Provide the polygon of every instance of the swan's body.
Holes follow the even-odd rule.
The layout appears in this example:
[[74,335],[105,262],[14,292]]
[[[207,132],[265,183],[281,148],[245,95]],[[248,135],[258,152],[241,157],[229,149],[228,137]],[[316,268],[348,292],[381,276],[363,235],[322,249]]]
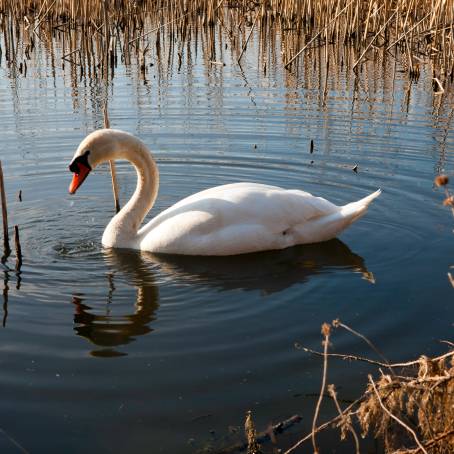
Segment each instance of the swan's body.
[[154,203],[158,192],[159,178],[157,166],[148,149],[140,140],[125,132],[107,129],[93,132],[80,144],[70,167],[75,174],[70,190],[73,194],[84,180],[90,170],[102,162],[117,159],[127,159],[137,168],[138,184],[134,195],[121,211],[110,222],[103,233],[102,244],[107,247],[127,248],[159,253],[194,255],[231,255],[290,247],[297,244],[314,243],[332,239],[365,213],[369,204],[380,194],[379,190],[359,201],[339,207],[324,199],[299,190],[286,190],[278,187],[252,183],[236,183],[215,187],[199,192],[184,199],[162,212],[140,229],[142,221]]

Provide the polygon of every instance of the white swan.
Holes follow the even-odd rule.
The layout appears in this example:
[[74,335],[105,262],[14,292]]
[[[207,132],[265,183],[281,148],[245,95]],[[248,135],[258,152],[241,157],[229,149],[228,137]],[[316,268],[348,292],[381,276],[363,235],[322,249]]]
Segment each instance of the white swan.
[[80,144],[69,167],[74,174],[68,191],[73,195],[91,170],[101,163],[111,160],[127,159],[135,166],[138,177],[137,187],[132,197],[119,213],[114,216],[105,229],[101,242],[105,247],[127,248],[162,253],[193,255],[232,255],[260,251],[286,248],[297,244],[314,243],[332,239],[366,212],[368,205],[381,194],[381,189],[360,200],[340,207],[324,199],[299,190],[287,190],[273,186],[243,182],[214,187],[189,196],[162,212],[140,229],[142,221],[155,202],[159,185],[159,175],[157,166],[150,152],[144,143],[132,135],[118,130],[105,129],[92,132]]

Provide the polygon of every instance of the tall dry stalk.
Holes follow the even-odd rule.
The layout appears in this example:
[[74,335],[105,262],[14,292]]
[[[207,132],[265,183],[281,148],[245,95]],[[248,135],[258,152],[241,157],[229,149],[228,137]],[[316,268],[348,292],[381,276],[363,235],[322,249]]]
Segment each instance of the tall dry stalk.
[[[429,63],[443,86],[454,77],[454,0],[386,0],[382,2],[354,0],[267,0],[263,2],[211,0],[143,0],[137,3],[126,0],[68,0],[64,1],[46,0],[0,0],[0,15],[5,57],[14,69],[26,71],[26,59],[33,53],[35,34],[46,42],[60,35],[69,63],[85,76],[97,77],[109,71],[112,75],[118,57],[116,52],[121,49],[120,57],[125,64],[130,64],[132,55],[144,56],[144,49],[156,48],[156,59],[161,61],[164,39],[167,44],[167,50],[171,49],[176,39],[182,42],[201,36],[210,44],[209,60],[213,60],[215,28],[229,30],[230,43],[240,61],[253,35],[280,36],[283,61],[288,69],[298,72],[307,52],[311,46],[344,45],[352,46],[357,56],[355,65],[362,66],[380,48],[393,52],[408,68],[409,76],[414,77],[421,62]],[[22,45],[17,39],[20,34],[24,36]],[[246,26],[251,27],[246,38]]]

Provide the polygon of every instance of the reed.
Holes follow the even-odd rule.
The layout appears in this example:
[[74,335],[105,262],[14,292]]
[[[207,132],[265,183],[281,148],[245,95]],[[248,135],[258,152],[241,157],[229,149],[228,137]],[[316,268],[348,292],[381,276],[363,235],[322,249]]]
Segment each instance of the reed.
[[[119,192],[115,161],[110,160],[109,164],[111,175],[112,187],[114,202],[115,212],[117,213],[120,211]],[[105,129],[110,129],[110,120],[108,115],[108,111],[107,104],[105,104],[103,110],[103,120]]]
[[4,254],[2,258],[2,263],[4,263],[11,252],[9,241],[8,216],[7,209],[6,196],[4,184],[4,179],[2,166],[0,160],[0,190],[1,204],[2,214],[3,232]]
[[177,57],[180,68],[184,57],[186,44],[203,39],[208,62],[217,62],[221,47],[216,41],[221,36],[215,30],[227,32],[230,50],[239,62],[247,51],[249,41],[255,32],[264,55],[271,52],[271,46],[278,43],[282,50],[278,54],[289,71],[298,73],[305,58],[314,48],[321,48],[330,65],[344,65],[345,58],[330,58],[331,46],[348,47],[352,52],[350,68],[361,72],[368,61],[377,59],[380,52],[397,57],[407,70],[409,78],[418,78],[421,65],[429,65],[439,92],[454,79],[454,0],[386,0],[382,2],[355,0],[298,0],[264,0],[253,2],[246,0],[143,0],[137,3],[126,0],[0,0],[0,26],[3,38],[3,47],[0,51],[11,70],[23,74],[27,72],[27,60],[31,58],[38,38],[48,44],[50,52],[55,53],[55,39],[63,50],[62,66],[69,62],[75,77],[112,77],[119,60],[127,65],[137,60],[141,73],[145,77],[148,65],[156,61],[169,64]]

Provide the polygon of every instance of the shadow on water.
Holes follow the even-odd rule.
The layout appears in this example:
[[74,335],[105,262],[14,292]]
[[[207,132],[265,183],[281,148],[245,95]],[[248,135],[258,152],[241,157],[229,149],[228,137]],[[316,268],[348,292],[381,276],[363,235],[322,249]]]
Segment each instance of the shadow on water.
[[373,275],[367,269],[362,257],[354,253],[341,240],[335,239],[324,243],[297,246],[277,251],[270,251],[233,256],[222,257],[182,256],[158,256],[148,253],[142,253],[144,257],[151,262],[159,262],[162,269],[167,274],[183,279],[188,279],[193,284],[201,284],[225,290],[239,289],[247,291],[252,290],[258,290],[265,294],[270,294],[282,291],[297,283],[307,282],[312,276],[329,272],[334,269],[344,269],[352,272],[361,273],[364,279],[374,282]]
[[373,283],[373,275],[367,269],[363,258],[353,252],[340,240],[335,239],[324,243],[292,247],[284,250],[224,257],[179,256],[157,255],[149,253],[127,250],[105,250],[104,255],[106,263],[116,273],[122,273],[129,284],[137,289],[133,313],[125,315],[111,315],[108,310],[115,302],[114,274],[110,274],[107,301],[107,310],[105,314],[94,314],[93,309],[81,295],[73,294],[72,301],[75,307],[74,320],[76,333],[103,349],[91,351],[92,356],[105,357],[123,356],[127,354],[120,352],[113,348],[133,342],[138,336],[146,335],[153,330],[150,325],[156,318],[156,312],[159,306],[159,290],[156,280],[159,266],[162,273],[178,281],[190,281],[192,285],[200,285],[225,290],[238,289],[246,291],[258,290],[265,294],[270,294],[281,291],[297,283],[304,283],[314,276],[336,270],[343,270],[361,274],[363,278]]

